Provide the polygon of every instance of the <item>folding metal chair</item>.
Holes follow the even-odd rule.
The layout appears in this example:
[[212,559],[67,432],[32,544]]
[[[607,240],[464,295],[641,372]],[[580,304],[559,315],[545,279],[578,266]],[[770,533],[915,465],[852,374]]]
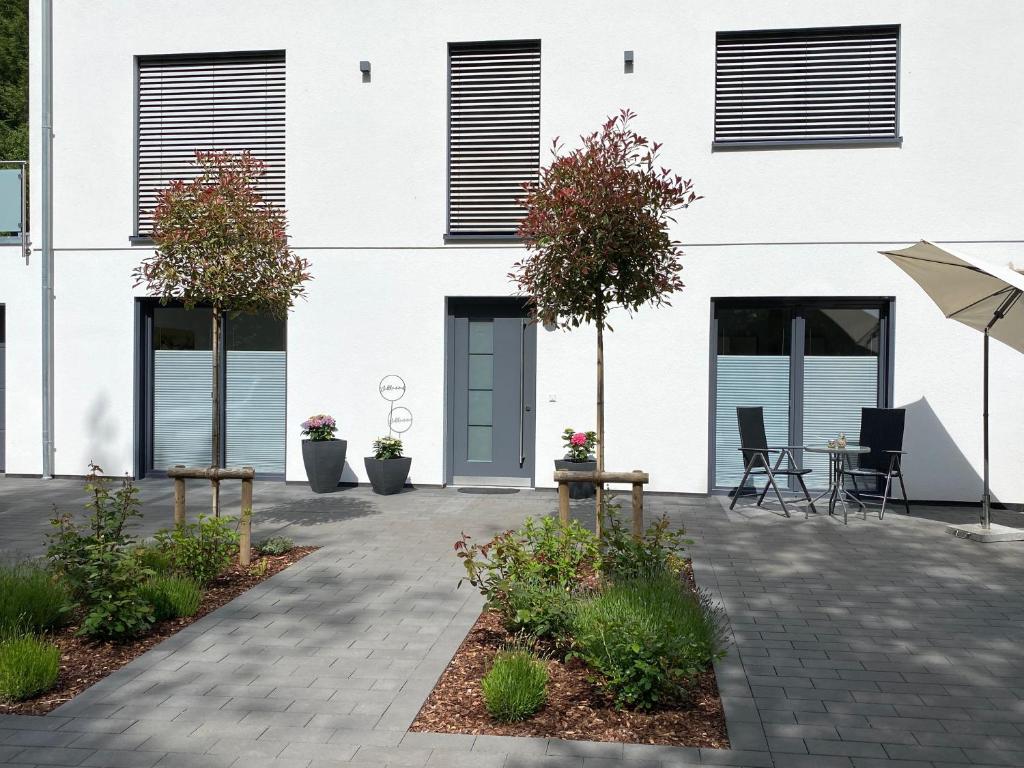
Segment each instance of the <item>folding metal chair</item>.
[[[842,473],[850,477],[857,497],[882,498],[878,519],[883,519],[893,480],[898,478],[906,514],[911,514],[902,472],[903,442],[905,422],[905,409],[862,408],[859,443],[871,449],[869,453],[858,455],[856,465],[843,467]],[[882,494],[861,492],[857,485],[857,478],[871,478],[880,483],[884,479]]]
[[[795,477],[812,511],[818,514],[802,477],[813,470],[800,468],[792,452],[797,446],[768,447],[767,442],[762,407],[737,407],[737,415],[741,447],[745,467],[743,476],[735,491],[729,509],[733,509],[740,494],[748,478],[753,475],[763,475],[768,479],[758,499],[757,506],[761,506],[769,489],[773,488],[787,517],[791,517],[776,481],[776,476]],[[773,466],[769,459],[769,454],[779,453],[778,458]],[[783,460],[787,460],[787,467],[782,466]]]

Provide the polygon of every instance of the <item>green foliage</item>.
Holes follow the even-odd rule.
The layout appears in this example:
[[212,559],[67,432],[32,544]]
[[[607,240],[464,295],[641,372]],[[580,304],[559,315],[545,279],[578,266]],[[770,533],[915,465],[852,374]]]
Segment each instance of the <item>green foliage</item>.
[[500,611],[506,622],[515,625],[517,609],[511,604],[510,593],[526,584],[531,589],[550,589],[568,592],[578,589],[583,576],[595,568],[598,556],[597,538],[574,521],[563,527],[556,518],[544,517],[537,520],[528,517],[519,531],[507,531],[481,545],[470,543],[472,538],[465,534],[455,543],[456,554],[462,561],[467,572],[464,579],[481,592],[490,607]]
[[481,685],[486,706],[492,717],[502,722],[514,722],[524,720],[540,709],[546,703],[548,675],[546,665],[526,650],[517,649],[499,652],[496,656],[492,667],[482,680]]
[[688,684],[722,654],[724,643],[724,624],[721,612],[703,595],[696,597],[684,591],[678,578],[669,573],[658,576],[613,584],[606,591],[580,603],[571,622],[576,646],[574,653],[601,675],[600,681],[613,695],[617,706],[650,709],[662,703],[684,697]]
[[544,322],[570,328],[593,322],[602,329],[612,306],[620,306],[631,312],[646,304],[668,304],[667,295],[682,288],[679,244],[669,234],[672,211],[686,208],[697,199],[690,182],[658,165],[659,143],[652,143],[629,127],[634,114],[624,109],[618,116],[609,117],[600,130],[581,137],[582,146],[564,155],[557,139],[553,144],[551,165],[541,169],[538,181],[529,187],[523,204],[527,211],[518,232],[530,252],[526,258],[515,264],[510,276],[531,299],[535,315]]
[[0,637],[13,633],[42,632],[60,626],[66,621],[71,605],[70,595],[63,582],[46,569],[32,564],[22,564],[10,566],[0,566]]
[[86,506],[91,512],[86,524],[79,524],[68,514],[57,514],[51,522],[53,529],[49,537],[48,557],[53,568],[65,581],[78,605],[86,615],[79,633],[95,638],[117,640],[139,635],[148,630],[153,620],[152,611],[140,594],[140,585],[154,573],[138,561],[133,552],[136,542],[126,529],[131,520],[140,516],[138,493],[130,479],[125,477],[118,488],[112,493],[109,480],[102,476],[102,468],[92,464],[85,489],[92,496]]
[[28,65],[29,51],[28,0],[0,0],[0,160],[27,160],[29,143],[28,124],[29,92]]
[[261,554],[275,556],[285,554],[295,547],[294,541],[289,538],[281,536],[272,536],[256,544],[256,548]]
[[402,441],[398,438],[392,437],[382,437],[374,441],[373,446],[374,458],[381,460],[393,459],[402,457],[403,445]]
[[152,607],[156,621],[192,616],[198,611],[202,597],[202,591],[199,584],[191,578],[174,576],[156,576],[148,581],[141,589],[142,598]]
[[158,545],[167,555],[175,571],[190,577],[204,586],[221,574],[232,562],[237,551],[239,536],[236,528],[237,517],[215,517],[200,515],[197,522],[184,524],[170,530],[162,530],[156,534]]
[[53,687],[57,680],[59,672],[60,651],[56,645],[46,642],[31,635],[11,635],[0,639],[0,700],[15,702],[31,698]]
[[195,157],[196,175],[190,181],[173,180],[159,196],[154,218],[155,251],[134,270],[135,285],[165,301],[180,300],[187,309],[206,302],[217,310],[271,315],[283,320],[295,299],[305,294],[304,283],[310,279],[308,261],[292,253],[287,242],[285,211],[262,200],[256,188],[265,173],[265,164],[247,152],[237,155],[226,152],[197,152]]
[[566,451],[566,457],[570,460],[576,462],[586,462],[594,452],[597,442],[597,435],[596,431],[578,432],[568,426],[562,433],[563,444]]
[[561,644],[567,644],[573,613],[573,593],[561,587],[549,585],[539,580],[530,579],[525,581],[515,581],[509,585],[506,598],[507,611],[504,617],[507,628],[516,633],[523,633],[538,638],[550,638]]
[[663,515],[651,523],[640,539],[634,538],[630,527],[623,524],[619,514],[620,506],[612,501],[611,493],[606,493],[602,516],[603,524],[600,545],[602,571],[613,580],[644,578],[678,571],[677,565],[681,560],[681,554],[692,541],[685,538],[685,531],[681,528],[672,530],[667,516]]
[[132,553],[139,565],[144,568],[152,571],[158,575],[164,575],[170,573],[172,569],[172,564],[168,555],[163,550],[156,546],[146,545],[138,545],[132,549]]

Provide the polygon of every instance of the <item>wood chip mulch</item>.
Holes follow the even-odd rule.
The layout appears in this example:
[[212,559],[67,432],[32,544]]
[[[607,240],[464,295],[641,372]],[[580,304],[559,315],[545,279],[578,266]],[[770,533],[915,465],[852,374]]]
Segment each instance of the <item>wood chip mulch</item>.
[[688,705],[648,712],[615,709],[611,698],[592,681],[593,673],[579,660],[562,661],[553,655],[547,661],[549,677],[548,700],[544,708],[527,720],[517,723],[500,723],[492,719],[484,704],[480,681],[489,669],[498,650],[514,642],[515,638],[504,627],[498,613],[485,610],[470,631],[411,726],[411,731],[562,738],[567,739],[714,748],[729,748],[724,715],[713,669],[709,669],[699,679]]
[[[0,702],[0,714],[43,715],[70,700],[95,683],[111,674],[159,643],[250,589],[308,555],[320,547],[295,547],[283,555],[254,557],[248,569],[235,564],[205,588],[200,608],[194,616],[160,622],[146,636],[123,643],[95,642],[75,635],[78,627],[77,621],[48,637],[61,650],[60,673],[55,687],[35,698],[15,703]],[[266,571],[262,572],[261,561],[267,561]]]

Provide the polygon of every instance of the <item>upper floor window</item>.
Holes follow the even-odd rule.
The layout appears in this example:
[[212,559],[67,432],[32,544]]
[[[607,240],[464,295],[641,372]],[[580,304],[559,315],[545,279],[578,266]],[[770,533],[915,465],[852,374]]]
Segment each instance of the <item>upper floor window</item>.
[[148,236],[152,229],[152,219],[159,192],[172,180],[193,178],[196,170],[192,161],[197,150],[213,150],[239,153],[248,150],[267,165],[260,191],[266,200],[283,206],[285,197],[285,55],[283,51],[265,52],[156,56],[138,57],[137,130],[137,235]]
[[536,180],[539,168],[540,130],[540,40],[449,44],[449,98],[448,237],[493,238],[513,237],[525,212],[517,202],[523,195],[522,183]]
[[771,30],[718,33],[716,43],[716,75],[714,149],[822,144],[899,143],[898,109],[899,25],[887,25],[786,30]]

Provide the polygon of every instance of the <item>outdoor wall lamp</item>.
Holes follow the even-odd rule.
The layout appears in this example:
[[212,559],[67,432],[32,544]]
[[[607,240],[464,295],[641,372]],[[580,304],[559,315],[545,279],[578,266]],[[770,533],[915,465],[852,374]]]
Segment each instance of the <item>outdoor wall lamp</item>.
[[629,73],[633,72],[634,60],[634,50],[624,50],[624,72]]
[[365,83],[370,82],[371,76],[371,65],[370,61],[364,60],[359,61],[359,69],[362,75],[362,81]]

